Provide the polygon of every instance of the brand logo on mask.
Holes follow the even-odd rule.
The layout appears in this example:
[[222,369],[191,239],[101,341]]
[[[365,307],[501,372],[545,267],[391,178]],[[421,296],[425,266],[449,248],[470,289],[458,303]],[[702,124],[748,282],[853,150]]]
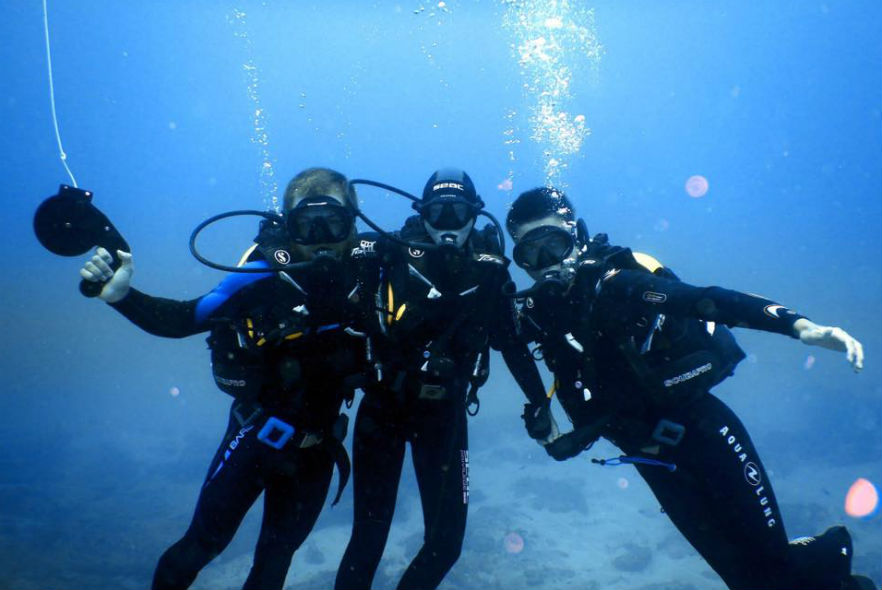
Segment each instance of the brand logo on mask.
[[409,248],[408,251],[409,255],[414,258],[420,258],[424,255],[425,251],[420,249],[413,248]]
[[441,182],[443,183],[438,183],[434,185],[432,190],[436,191],[448,188],[452,188],[460,191],[464,191],[464,185],[459,183],[449,182]]
[[276,261],[281,264],[287,264],[291,261],[291,257],[289,253],[285,250],[276,250],[273,255]]

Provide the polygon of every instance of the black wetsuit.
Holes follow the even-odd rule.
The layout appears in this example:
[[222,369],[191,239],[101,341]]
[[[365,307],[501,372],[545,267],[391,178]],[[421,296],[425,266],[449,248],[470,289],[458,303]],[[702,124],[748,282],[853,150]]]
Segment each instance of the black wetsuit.
[[[827,587],[837,581],[801,578],[800,547],[789,546],[776,499],[761,460],[742,422],[709,389],[730,375],[744,355],[725,326],[739,326],[793,336],[792,325],[801,316],[767,299],[716,287],[702,288],[683,283],[663,267],[652,273],[636,262],[629,250],[608,246],[600,235],[583,255],[573,288],[564,297],[538,294],[525,300],[522,309],[524,328],[555,375],[556,395],[574,425],[575,453],[602,435],[638,461],[635,466],[675,525],[731,588]],[[662,465],[639,462],[643,459],[660,461]]]
[[[507,262],[490,243],[489,231],[473,231],[464,249],[448,254],[433,250],[420,250],[385,241],[377,244],[381,265],[375,345],[376,374],[373,382],[368,384],[356,418],[353,445],[355,515],[352,536],[338,571],[335,588],[345,590],[369,588],[383,553],[393,515],[406,445],[409,441],[425,520],[424,544],[400,580],[398,588],[436,588],[461,553],[468,505],[468,466],[467,398],[487,377],[488,344],[501,351],[513,375],[530,398],[544,398],[542,383],[526,346],[516,340],[512,301],[502,295],[502,287],[509,279]],[[411,218],[401,234],[411,240],[425,242],[429,239],[417,218]]]
[[147,332],[168,337],[182,337],[209,330],[214,376],[220,388],[235,396],[228,429],[208,470],[190,526],[183,537],[162,555],[154,575],[153,588],[187,588],[200,570],[227,546],[252,503],[264,492],[264,514],[253,565],[244,588],[282,588],[293,554],[313,527],[326,498],[336,459],[343,479],[348,475],[348,463],[341,442],[346,430],[345,415],[340,414],[341,403],[351,398],[366,359],[365,337],[355,329],[360,321],[360,292],[351,256],[345,265],[329,271],[311,269],[281,273],[231,275],[211,292],[195,301],[179,301],[154,298],[134,290],[114,307]]

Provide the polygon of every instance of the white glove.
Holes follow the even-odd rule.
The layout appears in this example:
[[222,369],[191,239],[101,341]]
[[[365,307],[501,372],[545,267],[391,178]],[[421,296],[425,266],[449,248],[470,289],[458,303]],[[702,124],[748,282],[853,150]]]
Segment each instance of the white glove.
[[105,248],[98,247],[95,254],[84,265],[80,270],[81,277],[88,281],[105,283],[98,297],[108,303],[118,302],[128,294],[134,269],[131,253],[117,250],[117,255],[121,264],[115,272],[110,266],[113,262],[113,257]]
[[848,361],[857,373],[863,368],[864,354],[862,344],[839,327],[820,326],[805,318],[800,318],[793,325],[794,334],[803,342],[808,345],[819,346],[832,350],[846,353]]

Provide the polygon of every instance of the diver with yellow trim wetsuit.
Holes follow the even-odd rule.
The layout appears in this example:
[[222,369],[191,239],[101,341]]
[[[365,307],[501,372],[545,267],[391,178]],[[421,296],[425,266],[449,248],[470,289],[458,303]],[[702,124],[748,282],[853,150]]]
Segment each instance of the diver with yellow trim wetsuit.
[[867,587],[868,579],[850,574],[851,539],[845,527],[832,527],[822,536],[803,538],[789,545],[773,490],[753,443],[739,418],[709,390],[729,376],[744,355],[726,326],[751,328],[786,335],[809,344],[844,352],[856,371],[862,369],[863,353],[860,343],[841,329],[821,326],[769,299],[716,287],[697,287],[684,283],[653,259],[610,244],[602,233],[590,240],[583,220],[577,220],[571,202],[560,190],[541,187],[521,194],[511,206],[506,225],[515,242],[513,260],[538,282],[520,296],[523,331],[555,375],[556,395],[573,424],[573,431],[560,435],[547,404],[526,404],[524,416],[528,431],[557,461],[574,457],[602,436],[617,445],[626,455],[602,463],[633,463],[675,525],[730,588],[834,588]]
[[517,382],[531,400],[541,401],[545,395],[539,374],[526,346],[516,338],[512,301],[502,293],[510,277],[495,226],[475,229],[476,218],[483,205],[468,174],[458,169],[441,169],[432,175],[415,207],[421,214],[409,218],[395,239],[381,238],[375,246],[381,269],[376,299],[378,310],[374,336],[375,378],[364,387],[365,395],[358,410],[353,437],[354,522],[351,538],[338,570],[335,587],[340,590],[369,589],[384,549],[393,515],[406,446],[409,442],[423,510],[424,543],[398,583],[399,588],[436,588],[460,555],[468,506],[468,456],[467,411],[478,387],[487,379],[489,346],[501,351]]
[[[354,225],[355,194],[342,174],[324,168],[307,169],[290,181],[285,194],[285,224],[265,222],[245,270],[266,268],[266,272],[228,275],[213,291],[195,300],[182,301],[154,298],[129,287],[132,269],[131,254],[117,252],[123,264],[114,273],[108,251],[102,249],[80,271],[85,280],[106,282],[99,296],[141,328],[155,335],[178,338],[208,331],[214,377],[219,387],[235,397],[228,430],[209,468],[190,526],[183,537],[162,554],[154,575],[153,589],[187,588],[201,569],[227,546],[252,503],[264,493],[264,513],[254,561],[244,588],[282,588],[293,554],[312,529],[327,496],[335,461],[341,471],[338,498],[349,472],[348,458],[341,444],[348,426],[340,405],[351,399],[368,360],[361,301],[371,301],[372,293],[363,292],[358,268],[363,254]],[[282,271],[271,265],[272,261],[294,265]]]

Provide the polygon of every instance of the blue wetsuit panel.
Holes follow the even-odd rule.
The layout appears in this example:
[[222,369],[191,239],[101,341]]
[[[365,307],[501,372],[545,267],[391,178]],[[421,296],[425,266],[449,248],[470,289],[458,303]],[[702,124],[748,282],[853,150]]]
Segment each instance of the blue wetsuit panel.
[[[196,324],[201,325],[222,305],[232,296],[243,288],[256,282],[273,276],[272,272],[265,273],[231,273],[211,291],[202,297],[196,306],[195,315]],[[268,268],[267,262],[263,260],[246,263],[242,268]]]

